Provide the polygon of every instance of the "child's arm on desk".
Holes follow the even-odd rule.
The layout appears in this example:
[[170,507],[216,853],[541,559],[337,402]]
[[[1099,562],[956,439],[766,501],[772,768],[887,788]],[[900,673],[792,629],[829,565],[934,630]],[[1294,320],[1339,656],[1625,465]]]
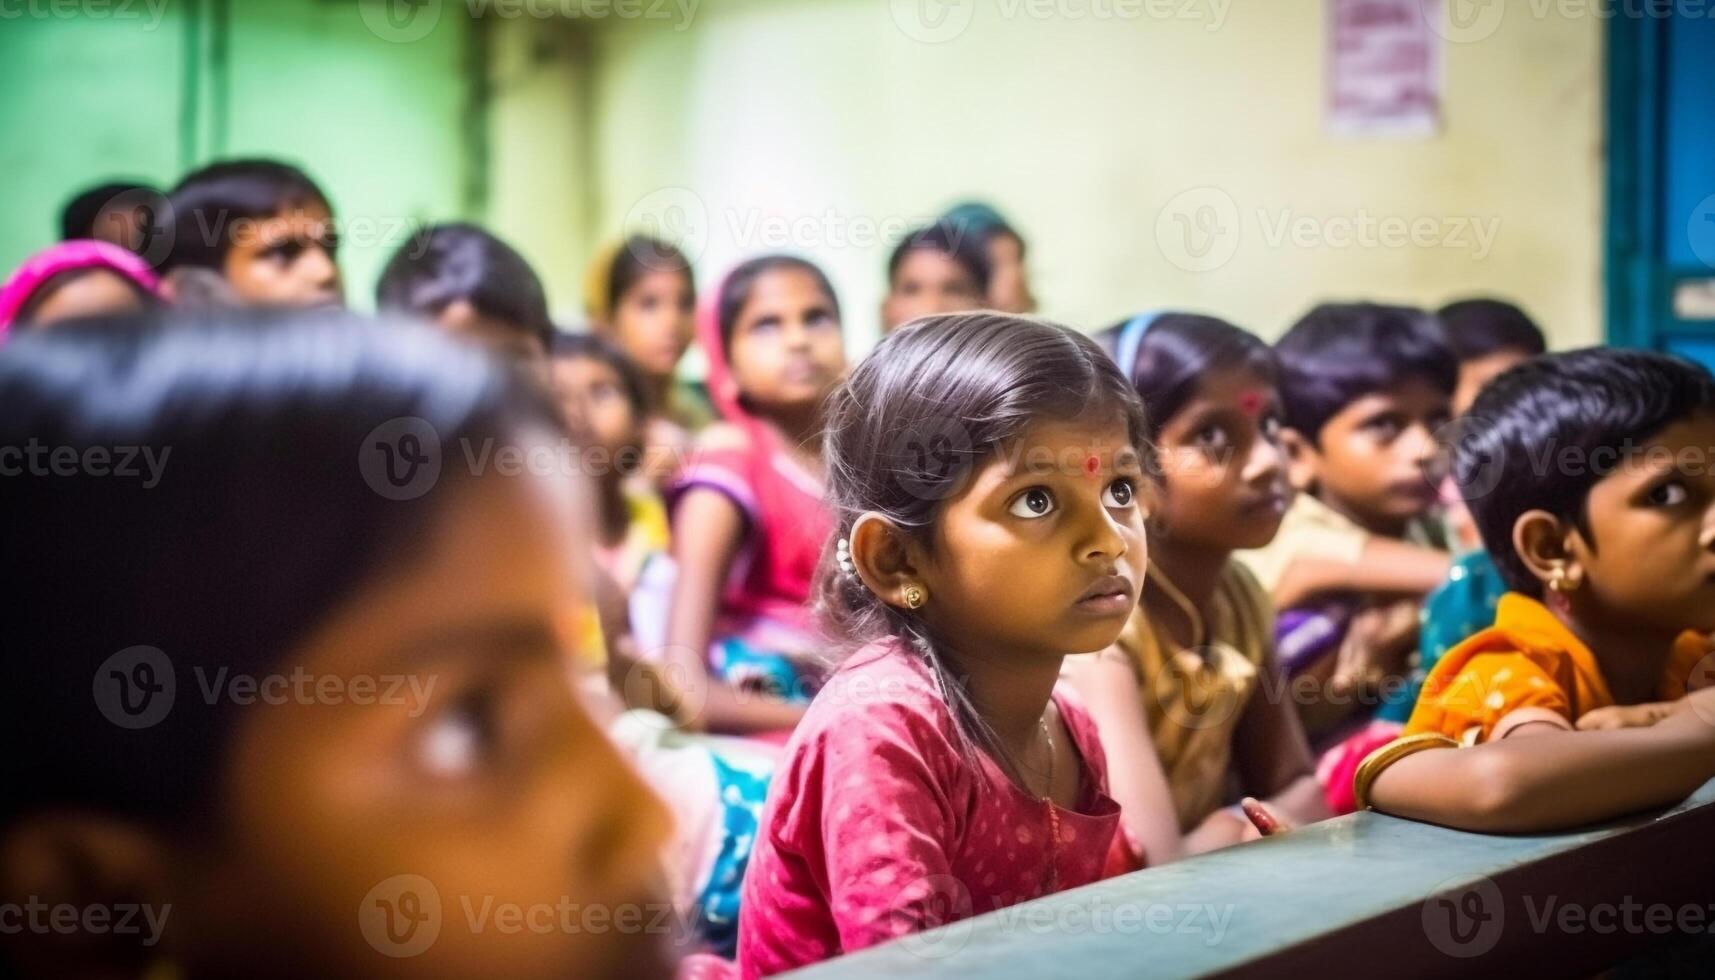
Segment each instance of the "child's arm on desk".
[[1376,809],[1399,816],[1472,831],[1506,833],[1542,832],[1571,828],[1682,800],[1715,775],[1715,688],[1686,697],[1670,715],[1653,726],[1576,732],[1534,722],[1516,727],[1510,737],[1454,751],[1422,751],[1399,759],[1375,776],[1369,790],[1369,803]]

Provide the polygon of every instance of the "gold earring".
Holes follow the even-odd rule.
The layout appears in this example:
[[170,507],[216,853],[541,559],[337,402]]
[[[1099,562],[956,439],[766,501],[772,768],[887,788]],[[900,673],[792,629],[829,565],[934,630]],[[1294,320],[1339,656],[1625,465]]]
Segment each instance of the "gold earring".
[[1551,574],[1549,586],[1553,591],[1563,594],[1569,594],[1576,591],[1579,587],[1580,583],[1577,578],[1570,576],[1564,566],[1556,566]]
[[924,593],[918,586],[913,585],[907,587],[904,594],[904,600],[909,609],[915,610],[921,608],[926,601],[926,597]]

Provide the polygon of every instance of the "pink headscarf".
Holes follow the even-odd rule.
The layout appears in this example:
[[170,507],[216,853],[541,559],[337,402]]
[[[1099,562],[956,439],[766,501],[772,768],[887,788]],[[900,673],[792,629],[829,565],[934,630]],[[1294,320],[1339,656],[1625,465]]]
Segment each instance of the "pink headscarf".
[[0,288],[0,343],[4,340],[20,312],[42,286],[60,274],[74,270],[101,268],[120,275],[151,296],[161,296],[159,278],[140,256],[116,245],[98,240],[74,240],[61,243],[37,253],[26,260]]
[[756,551],[747,561],[743,581],[729,587],[723,599],[724,612],[764,616],[808,629],[812,620],[806,605],[820,555],[834,525],[819,480],[793,461],[777,432],[745,408],[720,336],[719,307],[730,273],[711,293],[698,318],[698,338],[707,359],[706,384],[713,404],[726,420],[743,429],[750,440],[744,449],[705,449],[680,474],[675,494],[697,483],[714,486],[738,501],[752,525]]
[[714,289],[709,291],[699,313],[697,325],[697,339],[704,352],[707,365],[705,383],[714,407],[728,421],[749,429],[755,420],[742,406],[737,383],[732,374],[729,360],[723,345],[719,320],[720,305],[731,273],[721,278]]

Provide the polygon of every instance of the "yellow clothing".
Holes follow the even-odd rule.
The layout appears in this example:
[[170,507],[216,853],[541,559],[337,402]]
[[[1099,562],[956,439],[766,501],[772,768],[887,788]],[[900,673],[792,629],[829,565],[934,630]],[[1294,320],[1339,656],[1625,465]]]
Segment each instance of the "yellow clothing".
[[[1262,548],[1236,552],[1235,557],[1246,565],[1266,590],[1273,593],[1294,561],[1303,558],[1358,565],[1372,533],[1309,493],[1299,492],[1284,516],[1280,529],[1270,543]],[[1401,540],[1431,548],[1445,549],[1441,530],[1428,520],[1413,520]]]
[[[636,586],[644,566],[652,556],[667,552],[669,539],[666,511],[658,495],[647,484],[627,487],[625,498],[628,518],[626,535],[618,545],[610,548],[597,545],[595,550],[596,562],[627,597]],[[594,603],[575,627],[579,642],[579,659],[591,668],[605,668],[607,661],[605,639]]]
[[1295,498],[1284,516],[1279,530],[1270,543],[1262,548],[1237,552],[1234,556],[1245,565],[1269,593],[1277,588],[1290,565],[1299,558],[1309,558],[1358,565],[1370,534],[1359,525],[1310,494],[1300,492]]
[[1268,598],[1253,576],[1239,564],[1229,560],[1205,617],[1209,637],[1205,650],[1180,649],[1153,628],[1140,603],[1117,641],[1138,674],[1152,739],[1171,787],[1181,829],[1190,830],[1226,801],[1234,735],[1245,708],[1269,671],[1274,671],[1272,649],[1273,617]]
[[[1573,723],[1585,713],[1616,704],[1593,652],[1541,603],[1520,593],[1508,593],[1499,600],[1494,624],[1450,648],[1429,674],[1403,734],[1440,733],[1469,746],[1489,739],[1500,719],[1523,707],[1545,708]],[[1688,632],[1675,641],[1656,698],[1670,702],[1685,696],[1695,667],[1711,651],[1706,635]]]
[[571,626],[571,630],[576,646],[576,661],[581,666],[595,672],[604,671],[608,662],[604,633],[595,606],[592,602],[580,610]]
[[626,488],[627,530],[624,538],[615,547],[597,547],[597,561],[625,594],[629,595],[635,586],[646,563],[655,555],[666,553],[669,548],[669,525],[665,507],[653,488],[639,480]]

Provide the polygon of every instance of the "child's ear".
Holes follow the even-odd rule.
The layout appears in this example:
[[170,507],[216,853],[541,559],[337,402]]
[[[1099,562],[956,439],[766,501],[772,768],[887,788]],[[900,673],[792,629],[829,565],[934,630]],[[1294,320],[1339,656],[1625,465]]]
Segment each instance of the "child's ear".
[[1319,474],[1321,458],[1313,440],[1307,438],[1298,430],[1291,428],[1282,428],[1280,432],[1281,443],[1286,455],[1288,480],[1298,492],[1311,492],[1315,487]]
[[1557,580],[1576,586],[1582,579],[1583,569],[1573,546],[1577,531],[1547,510],[1533,509],[1520,515],[1514,525],[1512,542],[1516,553],[1534,577],[1546,585]]
[[[108,928],[28,929],[13,937],[7,948],[23,976],[139,976],[147,974],[169,955],[165,928],[172,903],[167,858],[157,838],[136,825],[97,814],[57,812],[28,816],[14,823],[0,841],[0,895],[30,897],[47,908],[104,909],[112,912]],[[117,928],[121,913],[135,909],[127,930]]]
[[867,588],[884,602],[895,607],[910,608],[905,598],[908,587],[924,588],[917,559],[917,548],[892,522],[876,513],[866,513],[855,522],[850,537],[850,551],[854,570]]

